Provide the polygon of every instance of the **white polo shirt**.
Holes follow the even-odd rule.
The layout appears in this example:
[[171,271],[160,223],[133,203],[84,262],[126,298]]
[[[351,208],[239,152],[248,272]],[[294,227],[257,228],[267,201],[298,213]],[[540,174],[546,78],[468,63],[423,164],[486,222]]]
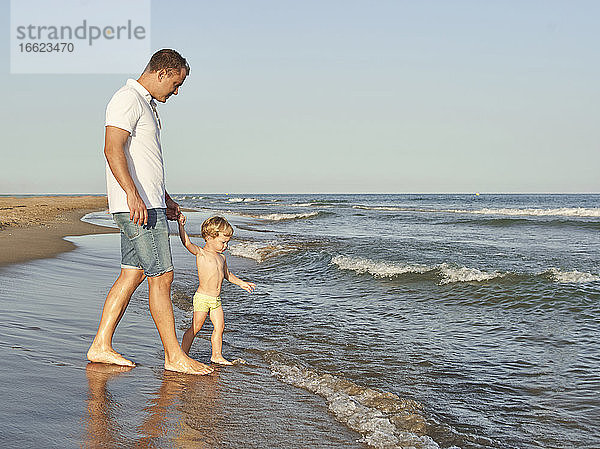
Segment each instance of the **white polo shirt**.
[[[130,135],[124,149],[129,171],[141,197],[147,208],[165,208],[165,185],[164,168],[160,138],[160,124],[155,102],[149,92],[139,83],[133,79],[128,79],[125,85],[117,91],[107,105],[105,126],[113,126],[127,131]],[[107,162],[106,167],[107,191],[110,213],[123,212],[129,212],[125,191],[120,186],[114,176]]]

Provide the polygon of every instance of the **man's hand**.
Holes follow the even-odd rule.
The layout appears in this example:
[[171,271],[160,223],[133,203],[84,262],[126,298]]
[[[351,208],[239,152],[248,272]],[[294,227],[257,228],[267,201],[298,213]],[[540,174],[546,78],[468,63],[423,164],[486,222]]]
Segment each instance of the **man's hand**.
[[178,219],[176,220],[178,221],[180,225],[184,226],[186,222],[186,216],[184,214],[180,214]]
[[178,220],[181,214],[180,208],[179,204],[172,200],[170,196],[166,194],[165,200],[167,208],[166,212],[167,218],[168,220],[172,220],[173,221]]
[[127,195],[127,201],[128,207],[130,211],[130,220],[139,225],[147,225],[148,219],[148,212],[145,204],[141,198],[137,191],[134,193]]

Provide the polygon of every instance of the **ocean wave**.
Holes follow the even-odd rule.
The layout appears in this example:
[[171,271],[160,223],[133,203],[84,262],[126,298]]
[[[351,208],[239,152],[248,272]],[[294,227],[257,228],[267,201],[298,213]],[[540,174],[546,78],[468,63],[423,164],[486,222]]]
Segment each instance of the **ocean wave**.
[[301,203],[295,203],[287,204],[287,206],[294,207],[318,207],[323,209],[332,208],[336,207],[338,205],[329,204],[318,202],[305,202]]
[[249,214],[243,215],[249,217],[267,220],[276,221],[311,218],[319,215],[319,211],[314,212],[300,213],[281,213],[263,214],[259,214],[253,215]]
[[440,285],[458,282],[480,282],[489,280],[507,275],[505,273],[495,272],[488,272],[473,268],[455,266],[445,263],[434,265],[412,264],[396,262],[376,261],[368,259],[341,255],[337,255],[332,258],[331,262],[343,270],[350,270],[362,274],[367,273],[372,275],[376,278],[393,277],[409,273],[420,274],[431,272],[437,272],[440,277]]
[[541,273],[546,275],[555,282],[560,283],[584,283],[600,281],[600,275],[596,275],[591,273],[576,271],[578,270],[567,271],[563,271],[557,268],[551,268],[543,273]]
[[437,267],[442,277],[440,284],[446,284],[458,282],[481,282],[490,280],[496,278],[505,276],[507,273],[501,273],[496,271],[490,272],[483,271],[475,268],[461,267],[457,267],[444,263],[437,266]]
[[377,278],[392,277],[407,273],[416,273],[421,274],[435,269],[426,265],[416,264],[395,263],[382,261],[376,261],[364,258],[352,257],[341,255],[337,255],[332,258],[331,262],[343,270],[349,270],[354,271],[360,274],[368,273]]
[[[198,208],[197,206],[196,211],[207,211],[212,214],[225,216],[227,215],[241,217],[274,221],[279,221],[299,219],[306,219],[315,217],[323,213],[319,211],[300,213],[272,213],[268,214],[250,213],[232,210],[227,210],[218,207],[214,208],[206,207]],[[328,212],[322,212],[326,214]]]
[[297,203],[289,204],[289,206],[296,207],[315,207],[315,206],[323,208],[330,208],[334,207],[333,205],[329,205],[315,202],[307,202],[305,203]]
[[469,210],[454,209],[444,210],[440,212],[460,213],[465,214],[496,215],[517,216],[554,216],[577,217],[600,217],[600,208],[556,208],[552,209],[530,208],[519,209],[507,208],[490,209],[484,208],[485,209]]
[[237,197],[233,197],[235,198],[231,198],[227,199],[228,202],[237,203],[246,202],[244,203],[251,202],[257,202],[261,200],[254,198]]
[[355,209],[367,210],[382,211],[403,211],[424,212],[434,212],[437,210],[429,209],[403,208],[399,207],[389,206],[368,206],[356,205],[351,207]]
[[282,245],[270,240],[269,242],[244,242],[233,245],[228,249],[230,253],[235,256],[252,259],[260,263],[268,259],[292,252],[296,251],[297,247]]
[[180,195],[182,196],[173,197],[173,199],[178,200],[183,200],[196,199],[198,200],[207,199],[207,197],[195,195]]
[[468,210],[470,209],[444,209],[422,208],[412,208],[389,206],[372,206],[354,205],[354,209],[381,211],[427,212],[428,213],[447,213],[464,214],[487,215],[520,216],[542,216],[585,217],[591,217],[596,218],[600,217],[600,208],[555,208],[551,209],[533,208],[487,208]]
[[315,371],[283,360],[276,354],[267,354],[266,358],[270,364],[271,374],[282,382],[302,388],[320,396],[326,400],[329,411],[343,424],[362,435],[361,442],[378,449],[407,448],[433,449],[440,447],[432,438],[426,435],[426,421],[423,415],[423,408],[421,404],[413,400],[401,398],[392,393],[379,391],[359,385],[347,379],[329,374],[321,374]]
[[445,263],[433,265],[415,264],[398,262],[378,261],[365,258],[336,255],[331,259],[331,263],[335,265],[341,270],[353,271],[359,274],[369,274],[376,278],[391,278],[407,274],[416,274],[435,273],[439,277],[439,285],[463,282],[483,282],[511,275],[520,276],[542,276],[556,283],[586,283],[600,281],[600,275],[588,272],[581,272],[577,270],[565,271],[554,267],[537,273],[516,273],[496,271],[488,271]]

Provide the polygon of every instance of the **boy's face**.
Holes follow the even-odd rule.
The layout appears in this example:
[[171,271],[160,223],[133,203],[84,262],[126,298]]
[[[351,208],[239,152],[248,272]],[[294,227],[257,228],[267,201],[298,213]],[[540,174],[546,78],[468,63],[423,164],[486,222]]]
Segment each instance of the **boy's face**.
[[221,232],[219,232],[218,236],[214,237],[209,236],[206,241],[210,248],[219,253],[221,253],[225,251],[232,236],[224,234]]

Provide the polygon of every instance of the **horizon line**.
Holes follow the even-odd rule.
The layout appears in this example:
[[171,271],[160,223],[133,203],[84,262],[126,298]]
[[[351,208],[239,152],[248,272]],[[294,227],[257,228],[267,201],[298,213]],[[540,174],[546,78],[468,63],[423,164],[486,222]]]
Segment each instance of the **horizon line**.
[[[225,192],[173,192],[173,195],[182,195],[195,194],[232,196],[239,195],[591,195],[600,194],[600,191],[592,192],[538,192],[534,191],[526,192],[495,192],[477,191],[429,192],[337,192],[235,192],[231,193]],[[32,192],[28,193],[1,193],[0,197],[25,196],[107,196],[106,192],[100,193],[96,192],[92,193],[77,193],[53,192],[47,193]]]

